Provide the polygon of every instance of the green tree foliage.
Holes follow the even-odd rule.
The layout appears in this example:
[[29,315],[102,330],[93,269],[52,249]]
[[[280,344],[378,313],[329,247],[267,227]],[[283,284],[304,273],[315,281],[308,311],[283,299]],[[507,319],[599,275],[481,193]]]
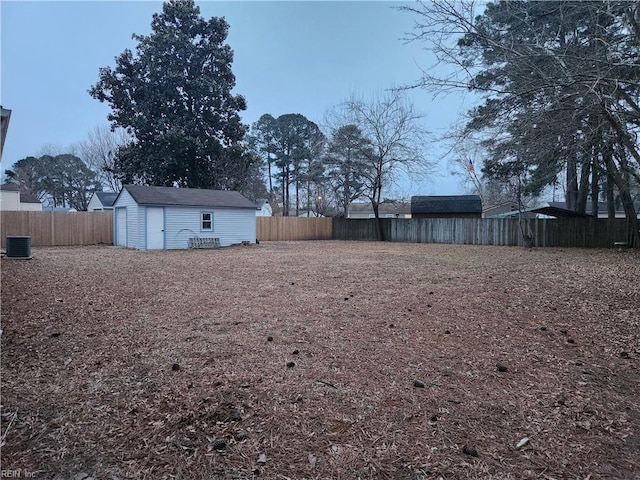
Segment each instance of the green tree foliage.
[[231,69],[233,53],[226,41],[229,26],[223,18],[203,19],[193,0],[172,0],[163,4],[162,12],[153,16],[150,36],[132,35],[138,43],[135,54],[128,49],[116,58],[116,68],[100,68],[99,80],[90,90],[90,94],[99,101],[108,103],[112,109],[109,119],[114,127],[124,127],[134,140],[118,150],[114,167],[123,181],[155,185],[175,185],[187,187],[228,189],[242,183],[242,176],[248,167],[243,162],[252,161],[251,157],[246,155],[242,142],[246,128],[241,122],[239,112],[247,108],[243,96],[231,94],[236,81]]
[[[272,186],[272,177],[276,180],[280,193],[283,215],[288,216],[292,206],[292,190],[295,203],[296,215],[300,211],[302,199],[306,196],[306,207],[310,209],[311,199],[314,195],[314,186],[322,177],[322,167],[319,163],[325,139],[324,135],[316,124],[300,114],[284,114],[276,118],[265,113],[252,127],[251,143],[257,155],[263,158],[268,167],[269,185]],[[274,168],[278,173],[272,172]]]
[[7,182],[15,184],[19,186],[20,190],[26,192],[34,194],[42,201],[43,197],[46,192],[42,189],[41,181],[44,174],[41,167],[41,162],[39,158],[31,156],[15,162],[11,169],[5,171]]
[[347,217],[350,204],[363,195],[366,185],[366,176],[369,165],[369,160],[373,154],[370,141],[363,136],[361,131],[355,124],[340,126],[333,134],[327,148],[325,159],[325,164],[327,168],[327,175],[342,215]]
[[97,181],[95,172],[89,169],[85,163],[77,156],[70,154],[63,154],[54,156],[46,155],[39,157],[27,157],[16,162],[11,170],[6,171],[8,182],[18,184],[22,190],[34,193],[47,205],[54,207],[67,207],[82,211],[87,210],[92,192],[102,190],[101,184]]
[[271,114],[263,114],[251,127],[251,134],[249,137],[250,148],[261,159],[267,168],[268,189],[270,194],[274,193],[273,182],[273,171],[276,153],[277,123],[276,119]]
[[418,30],[415,38],[430,42],[440,61],[455,68],[445,79],[426,72],[419,84],[440,91],[455,88],[466,88],[483,93],[485,101],[472,111],[468,129],[487,133],[485,143],[491,155],[485,162],[484,173],[493,178],[507,180],[516,177],[523,182],[524,191],[535,194],[548,185],[556,183],[559,174],[564,173],[567,206],[577,211],[585,211],[588,194],[596,206],[601,184],[615,184],[630,222],[630,240],[639,246],[638,225],[631,195],[633,181],[640,181],[640,157],[637,140],[640,127],[640,68],[640,5],[636,2],[612,1],[568,1],[564,2],[504,1],[487,4],[482,15],[474,15],[473,3],[437,0],[406,9],[418,14]]

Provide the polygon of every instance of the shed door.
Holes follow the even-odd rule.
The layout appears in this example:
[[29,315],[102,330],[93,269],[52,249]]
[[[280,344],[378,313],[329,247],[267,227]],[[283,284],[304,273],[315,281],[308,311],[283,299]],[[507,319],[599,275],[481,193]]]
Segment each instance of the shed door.
[[116,245],[121,246],[127,246],[127,224],[126,207],[117,207],[116,210]]
[[146,249],[164,249],[164,208],[151,207],[146,209]]

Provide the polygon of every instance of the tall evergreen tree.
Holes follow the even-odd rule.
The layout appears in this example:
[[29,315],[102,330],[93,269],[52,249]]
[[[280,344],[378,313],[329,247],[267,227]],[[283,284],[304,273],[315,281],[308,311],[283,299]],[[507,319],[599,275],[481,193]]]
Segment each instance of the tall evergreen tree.
[[[296,215],[301,207],[301,202],[305,192],[307,199],[307,209],[310,204],[311,184],[318,179],[318,165],[317,161],[320,157],[325,138],[317,125],[301,114],[283,114],[276,118],[268,114],[264,114],[253,124],[250,142],[255,152],[263,158],[268,167],[269,182],[270,188],[274,189],[272,181],[276,180],[279,190],[283,212],[285,216],[289,215],[290,209],[295,205]],[[292,187],[294,204],[292,203]],[[279,170],[275,174],[274,169]]]
[[11,170],[6,171],[8,182],[18,184],[22,190],[36,194],[40,200],[53,207],[69,207],[81,211],[87,210],[91,194],[95,191],[103,189],[95,174],[79,157],[71,154],[62,154],[57,156],[45,155],[39,158],[33,157],[27,157],[16,162]]
[[236,81],[231,69],[233,53],[226,41],[229,26],[223,18],[203,19],[193,0],[171,0],[163,4],[162,12],[153,15],[151,35],[132,35],[138,43],[135,54],[129,48],[116,58],[116,68],[100,68],[99,80],[89,91],[94,98],[111,106],[112,110],[109,119],[114,127],[123,127],[134,137],[132,141],[118,150],[114,167],[123,181],[155,185],[173,185],[204,188],[232,188],[235,181],[229,171],[244,170],[235,166],[248,160],[241,143],[246,127],[241,123],[239,112],[247,108],[243,96],[231,94]]
[[351,203],[362,196],[366,187],[366,174],[369,167],[369,159],[373,153],[371,149],[371,142],[363,136],[361,131],[355,124],[340,126],[333,134],[328,146],[325,161],[328,171],[328,176],[343,217],[348,217],[348,210]]

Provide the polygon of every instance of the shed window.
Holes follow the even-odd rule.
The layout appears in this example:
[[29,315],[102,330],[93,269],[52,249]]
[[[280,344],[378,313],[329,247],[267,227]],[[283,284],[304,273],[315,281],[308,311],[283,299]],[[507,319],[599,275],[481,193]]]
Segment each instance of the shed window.
[[211,212],[201,212],[201,230],[204,231],[212,231],[213,229],[213,213]]

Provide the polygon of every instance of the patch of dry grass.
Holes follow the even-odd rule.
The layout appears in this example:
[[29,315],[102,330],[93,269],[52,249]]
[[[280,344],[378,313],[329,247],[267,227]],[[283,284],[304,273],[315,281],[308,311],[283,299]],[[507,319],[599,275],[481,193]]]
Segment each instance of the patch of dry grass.
[[[2,260],[2,469],[38,472],[37,478],[71,479],[83,472],[96,478],[327,478],[640,479],[639,310],[640,258],[636,252],[353,242],[273,242],[253,246],[210,250],[141,252],[108,247],[34,249],[32,261]],[[464,445],[475,446],[478,457],[463,454]],[[529,443],[518,449],[515,444],[526,436]],[[508,367],[506,372],[496,371],[497,361]]]

